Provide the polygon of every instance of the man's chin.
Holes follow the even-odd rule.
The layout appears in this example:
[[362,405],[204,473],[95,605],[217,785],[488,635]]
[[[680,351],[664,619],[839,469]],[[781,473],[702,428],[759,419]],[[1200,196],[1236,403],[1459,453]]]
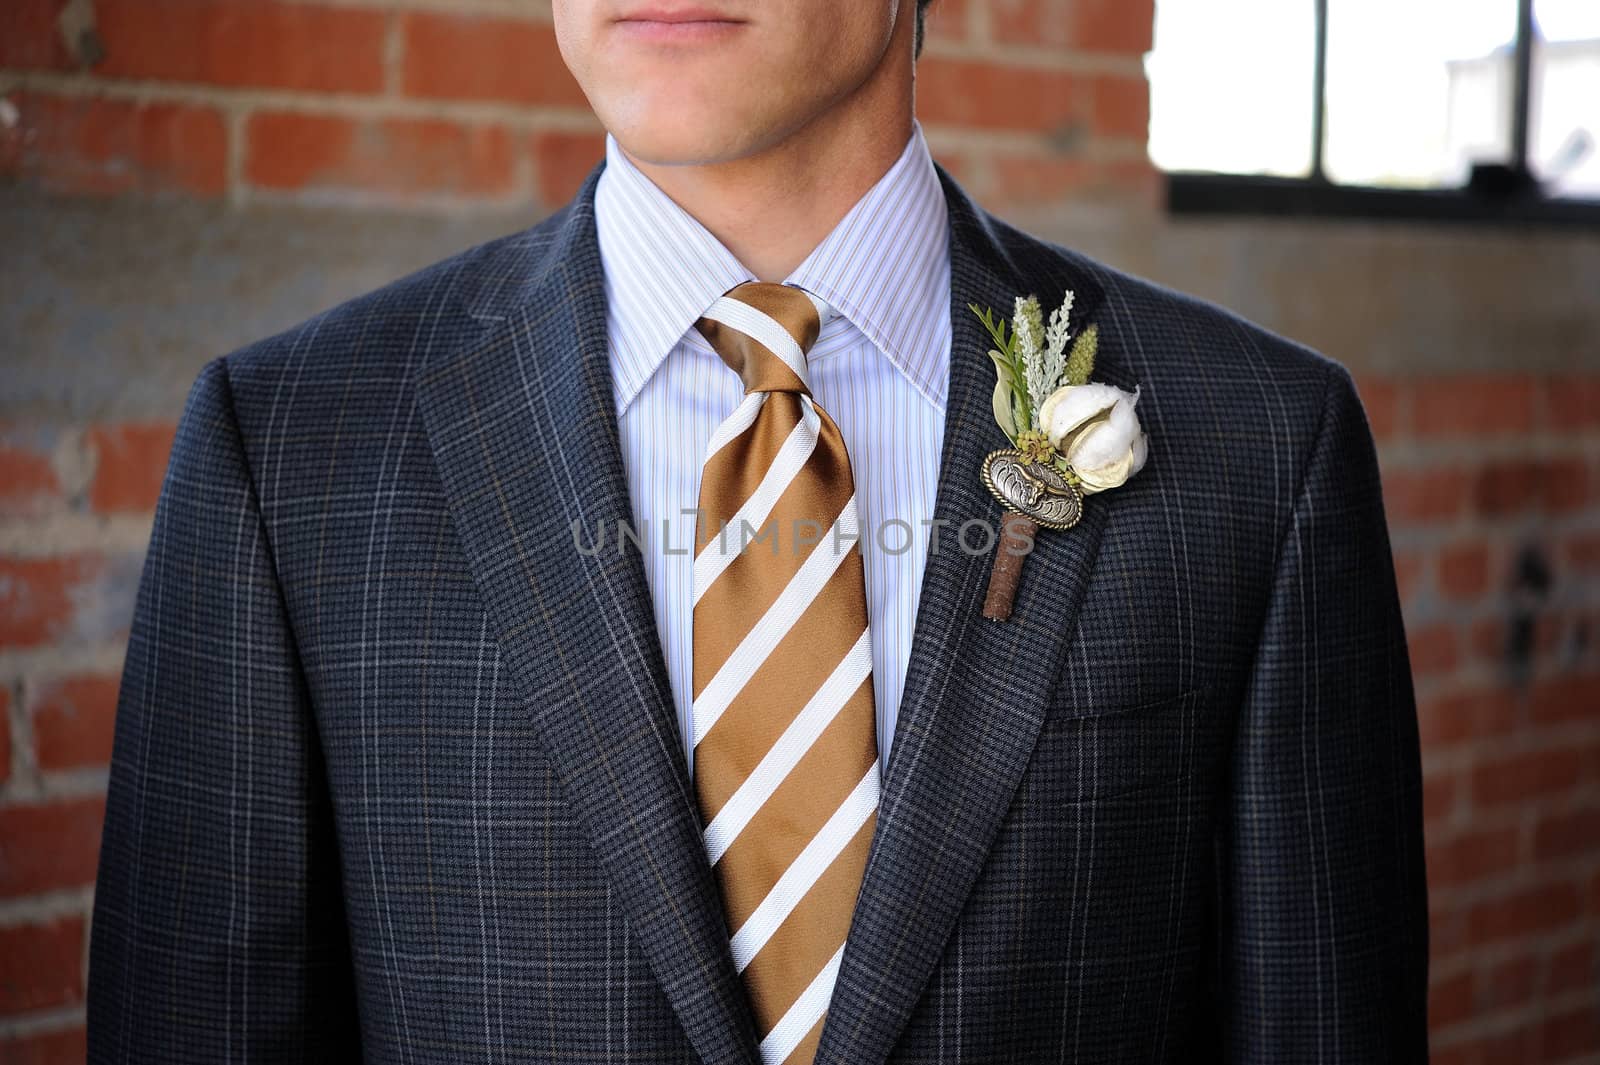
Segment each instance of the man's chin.
[[681,111],[670,114],[654,113],[637,121],[611,127],[611,131],[624,150],[636,161],[661,166],[708,165],[736,159],[748,153],[754,138],[743,131],[740,121],[723,113],[690,114]]

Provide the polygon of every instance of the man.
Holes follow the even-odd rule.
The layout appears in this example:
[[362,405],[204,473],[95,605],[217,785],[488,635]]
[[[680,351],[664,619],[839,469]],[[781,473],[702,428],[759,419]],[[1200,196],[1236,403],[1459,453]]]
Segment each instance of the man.
[[[526,230],[469,250],[205,365],[189,395],[162,490],[123,677],[92,939],[88,1031],[92,1061],[648,1062],[1424,1061],[1426,942],[1416,719],[1372,439],[1343,366],[1228,314],[1020,232],[979,208],[928,154],[911,109],[921,7],[850,0],[720,0],[714,12],[646,0],[555,0],[560,48],[609,132],[605,156],[570,204]],[[1075,526],[1038,531],[1004,622],[982,616],[994,552],[967,548],[1006,514],[979,469],[1007,440],[994,411],[993,342],[968,305],[1009,313],[1021,295],[1054,307],[1071,292],[1073,333],[1098,328],[1093,380],[1137,395],[1149,460],[1124,485],[1087,497]],[[729,519],[809,516],[855,537],[719,544]]]

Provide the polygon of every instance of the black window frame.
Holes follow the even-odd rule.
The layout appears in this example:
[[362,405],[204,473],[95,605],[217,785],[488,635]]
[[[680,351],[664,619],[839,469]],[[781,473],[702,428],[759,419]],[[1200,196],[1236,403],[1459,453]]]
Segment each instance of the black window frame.
[[1325,173],[1328,0],[1314,0],[1316,34],[1313,71],[1312,162],[1307,177],[1287,177],[1192,171],[1165,171],[1167,213],[1176,216],[1233,216],[1352,219],[1410,222],[1443,222],[1600,227],[1600,200],[1548,196],[1528,163],[1532,65],[1535,30],[1532,0],[1518,0],[1514,69],[1511,151],[1508,162],[1474,164],[1468,183],[1460,188],[1412,189],[1336,183]]

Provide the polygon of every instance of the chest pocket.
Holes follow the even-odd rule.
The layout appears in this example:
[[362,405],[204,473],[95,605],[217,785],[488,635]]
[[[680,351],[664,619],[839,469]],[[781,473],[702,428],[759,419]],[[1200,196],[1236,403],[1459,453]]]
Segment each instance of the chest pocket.
[[1183,782],[1209,787],[1219,772],[1231,733],[1232,715],[1213,702],[1213,687],[1208,684],[1133,704],[1084,709],[1063,699],[1049,707],[1027,774],[1031,799],[1050,805],[1072,805],[1137,794]]

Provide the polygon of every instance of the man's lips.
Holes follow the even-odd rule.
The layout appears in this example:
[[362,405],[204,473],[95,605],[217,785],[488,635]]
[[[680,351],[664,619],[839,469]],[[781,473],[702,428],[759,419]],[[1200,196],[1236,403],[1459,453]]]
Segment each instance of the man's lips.
[[617,29],[636,39],[658,43],[685,43],[706,42],[726,36],[744,25],[742,21],[711,15],[707,17],[688,17],[694,13],[680,11],[660,14],[647,11],[627,16],[617,21]]
[[641,7],[620,17],[619,21],[663,22],[671,23],[692,22],[736,22],[741,21],[712,8],[699,6],[657,4]]

